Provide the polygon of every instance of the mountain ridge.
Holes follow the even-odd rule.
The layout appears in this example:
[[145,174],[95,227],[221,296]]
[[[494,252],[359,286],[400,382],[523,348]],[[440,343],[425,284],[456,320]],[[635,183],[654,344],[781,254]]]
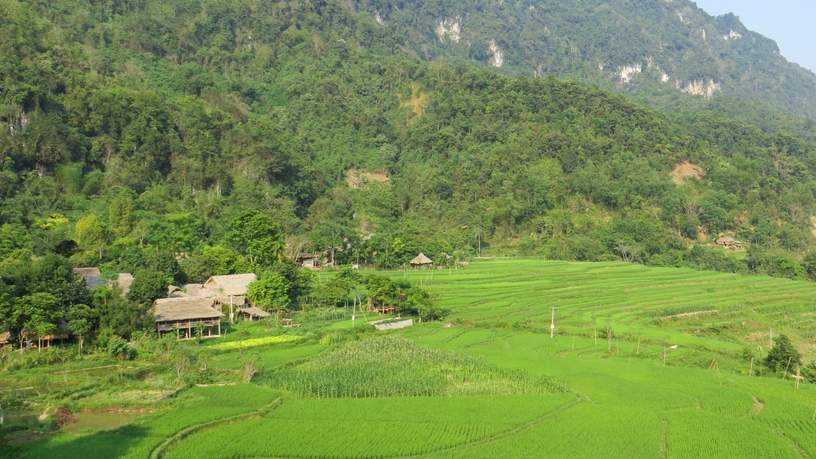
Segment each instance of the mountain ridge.
[[664,0],[649,2],[634,0],[574,0],[568,1],[542,0],[470,0],[464,1],[442,0],[351,0],[348,4],[357,11],[364,11],[382,25],[391,28],[410,43],[419,55],[427,59],[442,57],[460,58],[503,69],[516,74],[543,76],[575,77],[624,93],[660,93],[671,91],[708,99],[721,95],[761,102],[801,116],[816,117],[816,74],[785,59],[774,41],[749,29],[733,13],[713,17],[689,0]]
[[[207,264],[223,242],[227,223],[252,208],[274,219],[298,250],[332,252],[339,264],[352,260],[394,268],[422,251],[436,260],[455,253],[471,254],[490,244],[494,253],[531,254],[569,260],[624,260],[653,264],[763,273],[799,278],[816,277],[816,258],[804,256],[816,248],[810,216],[816,215],[816,144],[786,129],[765,129],[715,110],[658,111],[623,95],[581,81],[503,75],[463,60],[424,61],[405,48],[405,38],[348,9],[348,2],[322,0],[269,2],[261,0],[18,1],[0,0],[0,101],[0,255],[12,261],[59,251],[76,265],[128,272],[148,267],[157,255]],[[713,247],[719,234],[732,235],[750,244],[745,258],[738,258]],[[687,162],[700,169],[699,178],[672,182],[674,167]],[[763,117],[746,103],[747,119]],[[168,274],[180,282],[185,278],[177,271]]]

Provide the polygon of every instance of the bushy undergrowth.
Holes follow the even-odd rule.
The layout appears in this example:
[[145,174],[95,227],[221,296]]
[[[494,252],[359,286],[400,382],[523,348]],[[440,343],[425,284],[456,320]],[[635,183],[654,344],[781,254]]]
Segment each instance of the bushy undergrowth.
[[0,369],[7,370],[14,370],[63,363],[75,357],[75,352],[72,348],[55,346],[37,351],[29,350],[25,352],[18,352],[9,347],[0,349]]
[[420,396],[481,395],[500,395],[563,392],[565,388],[557,382],[541,377],[532,377],[524,373],[499,369],[474,358],[421,347],[408,340],[392,337],[379,337],[366,340],[349,342],[300,365],[270,374],[267,378],[268,384],[302,395],[322,398]]

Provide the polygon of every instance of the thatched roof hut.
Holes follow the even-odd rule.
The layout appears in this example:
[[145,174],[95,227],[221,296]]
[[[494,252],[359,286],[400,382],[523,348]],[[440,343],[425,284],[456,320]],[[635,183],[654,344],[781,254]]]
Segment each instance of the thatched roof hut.
[[7,345],[11,343],[11,336],[10,332],[0,332],[0,347]]
[[258,320],[267,318],[271,316],[270,313],[259,308],[252,306],[248,306],[237,309],[240,316],[245,316],[251,320]]
[[202,337],[209,337],[220,336],[220,324],[221,312],[215,309],[215,298],[194,298],[184,297],[182,298],[171,298],[159,299],[155,301],[153,311],[154,319],[159,335],[172,331],[176,332],[178,339],[186,339],[193,338],[195,330],[202,328]]
[[429,258],[423,253],[421,253],[409,262],[412,267],[428,267],[433,265],[433,261]]
[[246,273],[244,274],[214,276],[210,277],[203,285],[204,289],[214,294],[218,302],[222,304],[230,304],[239,305],[245,303],[249,284],[257,280],[257,276],[253,273]]
[[219,318],[221,314],[214,306],[215,302],[213,298],[186,298],[171,298],[157,299],[154,304],[154,318],[155,322],[166,322],[171,321],[186,320]]
[[92,289],[106,285],[106,281],[103,279],[101,271],[98,267],[82,267],[80,268],[74,268],[73,272],[83,278],[88,289]]

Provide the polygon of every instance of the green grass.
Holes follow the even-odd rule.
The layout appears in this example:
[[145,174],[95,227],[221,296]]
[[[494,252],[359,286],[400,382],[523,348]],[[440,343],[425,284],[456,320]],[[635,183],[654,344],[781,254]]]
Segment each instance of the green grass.
[[[391,272],[385,274],[405,277],[430,289],[451,314],[445,322],[428,323],[374,337],[341,331],[351,325],[349,320],[303,324],[310,334],[335,337],[275,344],[280,330],[261,325],[237,326],[225,341],[211,341],[196,347],[222,380],[238,381],[245,361],[254,361],[259,370],[252,384],[193,388],[168,401],[153,402],[159,411],[111,432],[64,432],[27,445],[20,457],[88,457],[88,450],[105,457],[146,457],[156,446],[183,429],[241,414],[248,416],[204,427],[168,446],[166,456],[175,458],[222,457],[597,457],[652,458],[816,457],[816,386],[806,383],[797,391],[791,381],[777,377],[748,375],[749,362],[741,356],[746,347],[760,355],[759,345],[767,349],[767,330],[789,334],[808,359],[815,357],[816,283],[608,263],[583,264],[524,259],[480,261],[463,270]],[[163,376],[156,374],[144,381],[125,380],[128,390],[155,388]],[[70,387],[70,377],[92,386],[101,376],[92,372],[71,374],[58,387]],[[0,381],[12,381],[17,373],[29,381],[38,381],[40,369],[0,375]],[[557,306],[558,327],[555,338],[549,338],[550,307]],[[280,396],[282,403],[269,411],[261,409]],[[104,392],[87,399],[98,405],[105,397]],[[123,399],[122,393],[110,392],[113,400]]]
[[168,457],[179,458],[221,457],[228,455],[235,457],[379,457],[416,455],[472,443],[512,432],[526,424],[542,419],[548,414],[573,401],[575,397],[568,394],[550,394],[545,396],[529,396],[467,397],[307,400],[290,400],[267,416],[198,433],[175,445]]
[[609,329],[618,339],[632,343],[639,339],[658,345],[681,345],[689,352],[696,350],[701,364],[710,364],[704,357],[722,353],[721,360],[740,353],[745,346],[767,349],[769,328],[791,337],[808,359],[816,359],[816,283],[669,268],[656,268],[620,263],[582,263],[552,262],[536,259],[498,259],[473,263],[465,270],[408,271],[388,273],[395,277],[403,277],[421,285],[436,294],[442,307],[453,311],[450,320],[474,326],[493,328],[512,328],[549,332],[551,308],[556,306],[558,334],[606,337]]
[[25,451],[24,456],[34,458],[45,458],[62,457],[67,458],[102,457],[145,458],[160,444],[167,438],[189,426],[240,414],[252,412],[280,397],[278,392],[263,387],[254,385],[237,385],[233,386],[198,387],[187,391],[179,398],[168,404],[161,412],[146,416],[131,424],[111,431],[88,434],[62,433],[29,446]]

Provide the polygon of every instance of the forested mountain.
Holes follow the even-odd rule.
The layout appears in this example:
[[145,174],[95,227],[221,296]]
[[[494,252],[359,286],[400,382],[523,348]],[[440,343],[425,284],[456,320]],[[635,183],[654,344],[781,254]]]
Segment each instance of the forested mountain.
[[578,77],[616,90],[649,96],[654,101],[676,103],[677,95],[686,94],[702,99],[724,96],[761,102],[812,118],[816,117],[816,75],[784,59],[775,42],[746,28],[734,14],[713,18],[689,0],[384,0],[354,0],[355,7],[368,13],[384,26],[405,38],[417,54],[427,59],[442,57],[465,59],[506,69],[521,75],[548,75]]
[[[816,144],[781,131],[770,132],[712,111],[665,114],[604,90],[551,78],[501,76],[492,70],[444,61],[426,62],[411,51],[419,37],[384,26],[341,1],[189,0],[0,0],[0,254],[2,275],[53,252],[77,265],[101,265],[106,272],[158,269],[177,281],[246,268],[235,260],[253,258],[238,237],[229,236],[245,218],[270,217],[287,234],[290,251],[330,252],[340,262],[354,260],[386,266],[401,265],[421,250],[438,260],[492,246],[494,253],[523,253],[578,260],[618,259],[664,265],[689,265],[726,270],[749,270],[793,277],[815,275],[814,258],[804,256],[814,245],[811,219],[816,213]],[[745,262],[710,247],[720,233],[742,238],[751,247]],[[653,61],[681,81],[714,78],[714,73],[683,71],[655,52]],[[607,68],[644,57],[635,47],[603,61]],[[408,12],[370,2],[387,25]],[[496,38],[511,66],[520,51]],[[442,3],[423,18],[456,16]],[[744,43],[762,39],[739,28]],[[518,4],[507,1],[495,11],[514,11]],[[463,43],[472,17],[463,15]],[[722,92],[731,91],[731,79],[722,78]],[[581,53],[563,55],[576,63]]]

